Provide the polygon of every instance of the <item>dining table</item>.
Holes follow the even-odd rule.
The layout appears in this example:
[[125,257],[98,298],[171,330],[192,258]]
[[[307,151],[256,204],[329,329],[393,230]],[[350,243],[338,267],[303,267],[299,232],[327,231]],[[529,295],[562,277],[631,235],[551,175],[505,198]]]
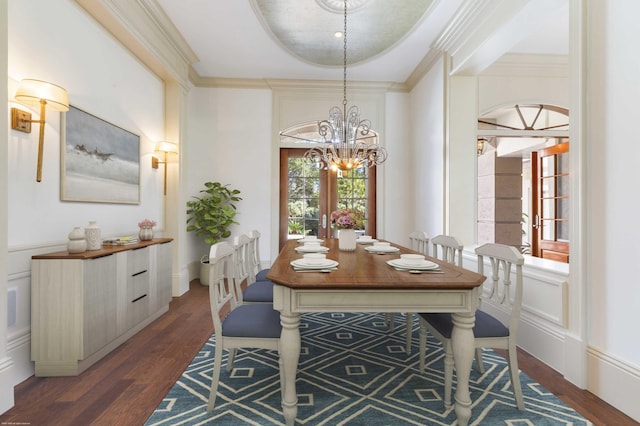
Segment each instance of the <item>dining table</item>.
[[296,377],[301,345],[300,329],[300,314],[310,312],[349,312],[412,313],[449,312],[453,316],[452,346],[457,378],[454,408],[459,425],[467,425],[471,416],[471,401],[469,389],[469,379],[474,353],[474,334],[475,312],[479,302],[479,289],[486,277],[477,273],[428,256],[424,259],[437,264],[437,270],[424,270],[396,269],[388,261],[397,262],[402,254],[418,253],[410,249],[391,242],[392,253],[371,251],[371,244],[358,244],[353,252],[339,250],[338,239],[330,238],[322,241],[322,246],[327,247],[326,257],[332,264],[330,268],[303,270],[294,267],[305,255],[299,252],[301,244],[298,240],[287,240],[268,272],[267,278],[274,282],[273,299],[274,309],[280,312],[282,328],[280,343],[280,360],[282,383],[282,408],[286,426],[294,425],[297,413]]

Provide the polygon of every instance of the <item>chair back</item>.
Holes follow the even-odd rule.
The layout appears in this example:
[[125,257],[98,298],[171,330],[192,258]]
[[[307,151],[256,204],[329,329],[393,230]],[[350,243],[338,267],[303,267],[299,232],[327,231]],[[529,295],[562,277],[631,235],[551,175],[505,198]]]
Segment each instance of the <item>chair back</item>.
[[227,303],[230,303],[230,311],[236,308],[237,302],[234,288],[235,284],[234,277],[234,272],[235,268],[234,261],[234,248],[226,242],[220,242],[211,246],[209,256],[209,293],[212,317],[215,331],[222,330],[220,312]]
[[428,256],[429,254],[429,238],[426,232],[422,231],[415,231],[409,234],[410,246],[411,249]]
[[234,242],[235,258],[234,256],[235,274],[234,276],[236,291],[241,299],[242,291],[241,287],[242,283],[246,281],[247,285],[249,285],[255,282],[255,274],[252,273],[251,252],[251,246],[250,239],[246,234],[242,234],[234,238]]
[[261,267],[261,263],[259,249],[259,240],[261,235],[258,230],[253,230],[248,233],[250,248],[250,256],[251,267],[250,276],[253,276],[255,281],[256,274],[260,271]]
[[[485,258],[488,258],[491,271],[482,289],[482,299],[488,299],[504,308],[510,315],[508,327],[511,335],[515,335],[518,326],[523,294],[523,283],[522,266],[524,262],[524,257],[515,247],[501,244],[488,243],[476,248],[478,263],[478,272],[484,276]],[[515,276],[515,285],[511,278]]]
[[455,237],[444,235],[439,235],[431,239],[433,246],[433,256],[437,258],[458,266],[463,267],[463,259],[462,255],[464,247]]

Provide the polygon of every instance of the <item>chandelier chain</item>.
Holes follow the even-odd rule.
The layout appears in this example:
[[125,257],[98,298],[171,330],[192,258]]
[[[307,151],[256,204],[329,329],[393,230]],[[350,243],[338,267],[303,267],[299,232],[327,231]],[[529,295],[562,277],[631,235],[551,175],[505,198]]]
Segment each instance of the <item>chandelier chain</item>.
[[372,167],[382,163],[387,159],[387,151],[377,144],[376,139],[372,143],[367,141],[368,137],[378,137],[370,134],[371,124],[368,119],[361,120],[358,107],[354,105],[347,109],[347,24],[348,2],[344,0],[343,64],[343,102],[342,109],[337,106],[332,107],[329,112],[329,118],[318,122],[318,132],[324,141],[321,146],[311,148],[305,153],[305,157],[314,161],[322,168],[336,170],[341,170],[344,176],[350,170],[363,166]]
[[347,0],[344,0],[344,26],[343,37],[344,41],[343,46],[344,44],[343,51],[343,106],[346,110],[346,105],[348,104],[347,97]]

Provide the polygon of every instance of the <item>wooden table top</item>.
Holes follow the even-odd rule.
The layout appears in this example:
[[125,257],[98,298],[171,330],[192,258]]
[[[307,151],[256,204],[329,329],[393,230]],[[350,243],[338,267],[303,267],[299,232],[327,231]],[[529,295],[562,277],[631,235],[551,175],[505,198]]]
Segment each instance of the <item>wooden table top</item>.
[[339,251],[337,239],[325,239],[323,245],[330,248],[325,257],[339,262],[338,268],[328,273],[318,272],[298,272],[290,265],[291,261],[302,258],[303,254],[296,252],[295,248],[300,244],[295,240],[288,241],[285,245],[267,274],[267,278],[278,284],[294,289],[352,289],[356,288],[365,290],[404,289],[471,289],[479,286],[484,282],[486,277],[475,272],[455,266],[443,261],[428,256],[427,259],[439,264],[443,274],[424,273],[418,274],[395,270],[385,262],[392,259],[399,259],[401,253],[417,253],[410,249],[391,243],[401,251],[389,254],[373,254],[365,250],[366,245],[358,244],[354,252]]
[[65,251],[41,254],[32,256],[32,259],[44,260],[45,259],[80,259],[84,260],[106,256],[115,253],[128,250],[134,250],[156,244],[161,244],[173,241],[173,238],[155,238],[148,241],[138,241],[134,244],[122,245],[104,245],[98,250],[89,250],[79,253],[69,253]]

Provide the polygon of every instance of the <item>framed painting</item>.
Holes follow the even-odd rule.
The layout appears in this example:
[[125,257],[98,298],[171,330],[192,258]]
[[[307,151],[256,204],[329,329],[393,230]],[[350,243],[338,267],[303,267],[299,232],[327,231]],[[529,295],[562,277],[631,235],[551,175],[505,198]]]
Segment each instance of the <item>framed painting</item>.
[[61,201],[70,201],[106,203],[140,204],[140,137],[135,134],[79,109],[71,105],[69,111],[63,114],[61,126]]

